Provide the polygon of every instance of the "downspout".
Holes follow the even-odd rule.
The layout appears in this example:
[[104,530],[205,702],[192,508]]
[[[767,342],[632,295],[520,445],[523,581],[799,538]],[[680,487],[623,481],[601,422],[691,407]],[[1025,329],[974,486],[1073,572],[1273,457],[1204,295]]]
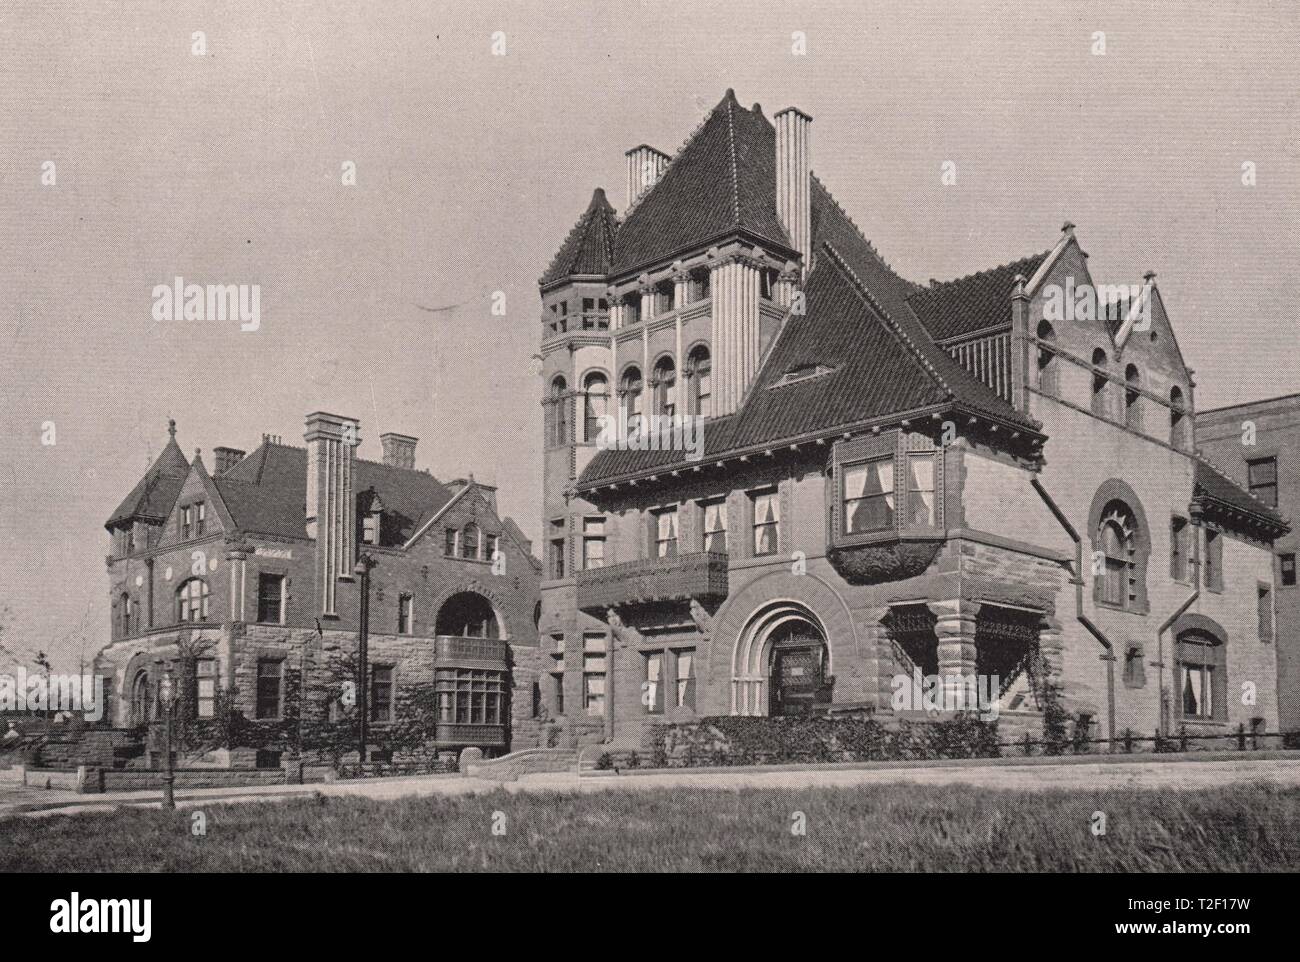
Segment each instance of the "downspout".
[[1108,737],[1111,741],[1110,750],[1114,752],[1115,725],[1115,687],[1114,674],[1115,658],[1113,646],[1107,637],[1085,613],[1083,599],[1082,557],[1083,553],[1081,538],[1068,519],[1063,513],[1037,477],[1031,479],[1031,484],[1075,545],[1075,560],[1072,580],[1075,590],[1077,619],[1102,646],[1106,652],[1101,659],[1107,663],[1107,713]]
[[[1171,616],[1160,625],[1157,631],[1158,709],[1158,730],[1162,737],[1168,734],[1168,729],[1164,696],[1164,673],[1165,665],[1163,644],[1165,634],[1172,626],[1199,598],[1200,574],[1200,532],[1198,527],[1191,525],[1189,520],[1188,527],[1192,533],[1193,550],[1192,565],[1193,591]],[[1172,707],[1172,699],[1177,696],[1171,691],[1170,695]]]

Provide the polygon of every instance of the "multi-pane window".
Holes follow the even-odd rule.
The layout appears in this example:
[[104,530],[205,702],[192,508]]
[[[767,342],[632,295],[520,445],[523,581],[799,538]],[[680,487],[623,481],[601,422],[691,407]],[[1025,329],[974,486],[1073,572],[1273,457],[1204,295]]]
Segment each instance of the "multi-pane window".
[[1101,549],[1103,556],[1102,586],[1101,599],[1104,603],[1124,608],[1128,597],[1127,585],[1133,564],[1132,533],[1124,527],[1122,519],[1113,519],[1104,523],[1101,532]]
[[664,357],[656,365],[654,371],[655,408],[658,414],[671,417],[676,413],[676,372],[672,358]]
[[707,348],[700,346],[691,352],[689,359],[691,378],[691,413],[704,417],[710,417],[712,413],[711,388],[711,358]]
[[256,717],[260,719],[280,718],[282,707],[283,661],[278,659],[259,659],[257,667],[256,700]]
[[675,558],[678,553],[678,516],[676,507],[670,507],[653,512],[651,516],[655,550],[655,557],[662,558]]
[[195,532],[196,536],[200,536],[205,533],[206,525],[206,502],[198,502],[195,506]]
[[693,669],[695,649],[681,649],[676,652],[675,689],[674,694],[676,707],[685,707],[693,709],[695,705],[695,681]]
[[1205,585],[1208,590],[1219,592],[1223,591],[1223,541],[1222,536],[1219,532],[1206,529],[1205,534],[1205,550],[1204,569]]
[[119,618],[119,637],[128,637],[132,632],[132,602],[129,594],[124,593],[120,595],[118,616]]
[[645,672],[642,701],[647,713],[660,714],[664,711],[663,668],[664,657],[662,652],[650,652],[643,655]]
[[551,579],[563,579],[566,575],[565,557],[566,553],[565,522],[562,518],[551,522],[550,529],[551,537],[549,543],[549,571]]
[[376,512],[369,512],[362,516],[362,543],[367,544],[378,544],[378,536],[380,515]]
[[284,588],[285,576],[281,574],[272,574],[263,572],[258,575],[258,599],[257,620],[261,623],[282,624],[284,620]]
[[1189,528],[1187,519],[1177,516],[1172,516],[1170,526],[1170,574],[1173,579],[1182,582],[1188,581],[1188,540]]
[[584,440],[589,443],[593,443],[600,437],[600,418],[607,414],[608,392],[608,380],[603,372],[592,372],[586,376],[584,384]]
[[480,532],[478,526],[471,522],[464,527],[461,539],[462,557],[470,559],[479,559]]
[[908,504],[909,524],[932,527],[936,524],[935,469],[935,453],[912,453],[907,455],[908,475]]
[[393,682],[394,670],[393,666],[376,665],[371,668],[371,682],[369,704],[370,720],[374,722],[391,722],[393,718]]
[[202,622],[208,619],[208,608],[209,590],[206,582],[198,578],[192,578],[183,583],[178,590],[178,608],[179,622]]
[[413,595],[406,593],[399,595],[398,606],[398,634],[410,635],[413,630]]
[[567,394],[567,383],[562,376],[558,376],[552,381],[551,396],[551,446],[562,446],[568,443],[568,410],[569,400]]
[[503,673],[498,671],[460,668],[438,668],[435,674],[435,684],[440,722],[464,724],[502,724],[505,712],[505,683]]
[[778,551],[779,515],[779,502],[776,490],[770,490],[751,493],[751,499],[753,538],[753,555],[760,556],[774,554]]
[[627,370],[623,377],[622,386],[626,430],[630,435],[640,430],[642,411],[642,379],[639,369],[632,367]]
[[606,542],[604,517],[591,517],[583,519],[582,561],[584,570],[603,567],[605,562],[605,548]]
[[1249,490],[1251,494],[1268,506],[1277,507],[1277,461],[1275,457],[1247,461]]
[[701,502],[703,541],[703,551],[727,553],[727,514],[725,497]]
[[564,695],[564,673],[561,671],[551,673],[552,685],[552,698],[556,716],[562,716],[565,710]]
[[196,714],[198,718],[211,718],[215,716],[216,691],[217,683],[217,664],[214,658],[200,658],[195,660],[196,692]]
[[1209,637],[1191,633],[1181,638],[1178,645],[1178,668],[1181,675],[1181,712],[1184,717],[1206,719],[1221,717],[1225,712],[1226,706],[1222,672],[1224,663],[1222,646]]
[[583,688],[585,713],[590,716],[602,716],[604,711],[606,672],[606,637],[600,633],[588,633],[583,635]]
[[181,510],[181,540],[187,540],[192,536],[194,515],[193,507],[186,505]]
[[457,550],[459,538],[459,531],[454,528],[446,528],[445,532],[444,555],[448,557],[455,557],[457,554]]
[[492,534],[485,537],[486,558],[489,560],[496,560],[499,550],[499,535]]
[[[895,509],[894,482],[894,462],[892,457],[887,456],[845,467],[843,472],[844,500],[844,534],[850,534],[888,529],[893,526]],[[931,456],[929,479],[931,506],[933,503],[933,457]]]
[[1294,553],[1284,553],[1279,555],[1280,581],[1282,586],[1287,587],[1296,585],[1296,557]]

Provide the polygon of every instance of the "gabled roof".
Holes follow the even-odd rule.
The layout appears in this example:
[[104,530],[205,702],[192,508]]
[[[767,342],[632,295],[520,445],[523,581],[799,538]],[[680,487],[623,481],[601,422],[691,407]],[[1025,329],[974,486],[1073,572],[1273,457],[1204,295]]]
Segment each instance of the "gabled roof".
[[618,227],[616,215],[602,188],[596,188],[587,209],[575,225],[539,281],[542,287],[564,278],[579,275],[604,275],[609,271],[613,255],[614,238]]
[[1195,461],[1193,502],[1211,510],[1227,508],[1229,513],[1245,514],[1268,529],[1275,537],[1290,531],[1290,525],[1276,509],[1270,507],[1242,488],[1201,455]]
[[[307,469],[306,449],[282,445],[267,440],[255,451],[214,481],[236,526],[244,532],[306,539],[305,512]],[[401,544],[452,497],[451,492],[427,472],[358,459],[354,464],[353,490],[358,493],[373,489],[384,504],[382,542],[392,544]]]
[[909,305],[935,341],[941,341],[957,338],[995,327],[1009,327],[1011,323],[1011,296],[1016,275],[1023,275],[1026,280],[1032,277],[1051,252],[1044,252],[954,280],[921,288],[909,296]]
[[630,211],[615,237],[612,274],[622,274],[670,257],[693,246],[740,230],[789,251],[791,242],[776,213],[775,127],[757,110],[747,110],[739,105],[730,89],[678,153],[655,184]]
[[133,519],[161,521],[166,519],[178,496],[190,471],[190,465],[175,440],[175,425],[172,421],[169,425],[170,437],[166,446],[128,496],[124,499],[105,524],[106,529]]

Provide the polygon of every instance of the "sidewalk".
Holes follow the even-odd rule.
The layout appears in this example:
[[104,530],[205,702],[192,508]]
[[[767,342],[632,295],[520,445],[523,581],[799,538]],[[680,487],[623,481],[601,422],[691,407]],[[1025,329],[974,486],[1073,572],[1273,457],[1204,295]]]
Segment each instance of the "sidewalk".
[[[582,792],[684,789],[793,789],[898,784],[921,786],[965,785],[975,789],[1031,791],[1069,790],[1085,793],[1114,789],[1192,790],[1231,786],[1246,782],[1300,787],[1300,757],[1225,757],[1221,755],[1203,759],[1166,755],[1158,761],[1113,759],[1052,761],[1036,759],[1034,764],[950,762],[888,763],[831,769],[821,766],[716,771],[697,769],[629,774],[601,773],[582,776],[570,773],[527,775],[514,782],[497,782],[454,775],[429,775],[310,784],[176,791],[177,808],[193,808],[206,804],[273,802],[305,796],[359,797],[380,800],[438,795],[450,796],[504,790],[511,792]],[[0,793],[0,818],[11,815],[45,815],[111,811],[122,806],[160,808],[162,793],[152,790],[86,796],[63,790],[20,789],[21,797],[11,791]]]

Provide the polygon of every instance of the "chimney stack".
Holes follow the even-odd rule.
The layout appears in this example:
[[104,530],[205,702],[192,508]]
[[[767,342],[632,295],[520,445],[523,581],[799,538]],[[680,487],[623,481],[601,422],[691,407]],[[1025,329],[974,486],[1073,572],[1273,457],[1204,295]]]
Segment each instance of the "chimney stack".
[[645,143],[626,152],[627,164],[627,208],[631,208],[657,181],[670,160],[669,156]]
[[789,107],[778,112],[774,118],[776,130],[777,213],[791,240],[792,246],[802,255],[802,272],[805,278],[810,267],[810,177],[810,126],[813,118],[797,108]]
[[213,452],[215,457],[214,470],[215,477],[223,474],[244,458],[247,452],[227,447],[216,447]]
[[408,469],[415,469],[415,451],[418,438],[393,432],[385,432],[380,438],[383,451],[383,463],[391,466]]
[[355,495],[353,489],[353,471],[356,447],[360,442],[359,420],[316,411],[306,417],[307,467],[305,514],[308,537],[316,539],[315,574],[321,614],[336,616],[337,581],[341,578],[351,579],[355,555]]

